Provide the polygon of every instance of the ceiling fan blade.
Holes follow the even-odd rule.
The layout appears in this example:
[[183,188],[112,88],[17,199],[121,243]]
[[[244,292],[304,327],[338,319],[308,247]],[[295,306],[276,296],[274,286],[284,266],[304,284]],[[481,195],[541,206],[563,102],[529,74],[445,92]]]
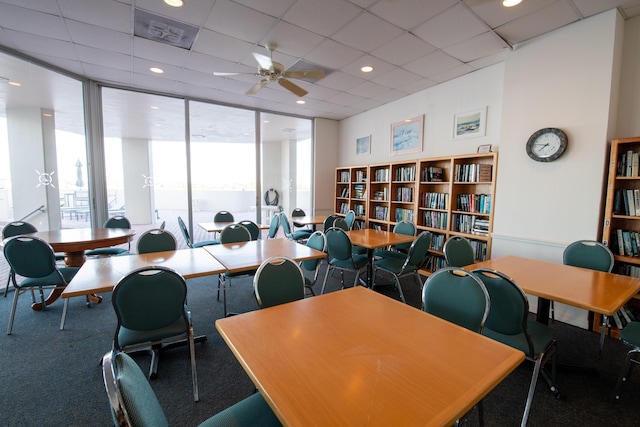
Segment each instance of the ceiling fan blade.
[[260,90],[267,84],[268,80],[264,79],[263,79],[247,91],[246,94],[254,94],[258,92]]
[[287,89],[298,96],[301,97],[305,96],[308,92],[302,88],[287,79],[281,78],[279,80],[278,78],[278,83],[283,87]]
[[257,53],[252,53],[252,54],[258,63],[260,67],[260,68],[268,70],[273,66],[273,63],[271,59],[267,56]]
[[314,70],[299,70],[285,71],[283,74],[284,77],[292,78],[305,79],[322,79],[324,76],[324,71],[319,69]]

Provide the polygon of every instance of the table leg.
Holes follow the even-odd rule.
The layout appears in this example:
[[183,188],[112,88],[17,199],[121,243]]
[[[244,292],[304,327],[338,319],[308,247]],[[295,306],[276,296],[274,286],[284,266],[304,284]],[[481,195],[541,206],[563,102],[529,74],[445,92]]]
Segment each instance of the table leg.
[[543,298],[538,297],[538,302],[536,320],[538,322],[547,325],[549,324],[550,300]]

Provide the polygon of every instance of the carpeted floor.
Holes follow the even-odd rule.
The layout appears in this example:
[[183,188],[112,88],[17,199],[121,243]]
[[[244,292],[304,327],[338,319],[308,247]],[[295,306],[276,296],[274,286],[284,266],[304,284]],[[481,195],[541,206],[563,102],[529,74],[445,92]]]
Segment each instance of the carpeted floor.
[[[83,298],[71,299],[65,330],[58,330],[63,304],[58,301],[43,312],[32,312],[29,293],[21,295],[12,336],[5,335],[13,292],[6,298],[0,297],[0,391],[4,401],[0,406],[0,426],[107,426],[112,424],[98,360],[110,349],[115,325],[115,318],[109,294],[104,294],[104,303],[87,308]],[[612,403],[611,394],[627,347],[617,340],[607,339],[601,360],[597,358],[598,336],[594,333],[560,323],[553,323],[558,342],[559,361],[594,367],[596,374],[587,374],[564,370],[558,372],[557,382],[563,398],[558,400],[549,392],[544,381],[539,380],[529,421],[529,426],[636,426],[640,417],[640,375],[638,370],[623,387],[621,401]],[[208,338],[206,343],[196,345],[198,375],[201,401],[194,404],[192,396],[189,357],[187,347],[169,350],[161,356],[158,378],[151,382],[171,424],[177,426],[194,426],[222,409],[251,394],[255,388],[215,329],[214,321],[222,315],[222,303],[216,300],[216,276],[188,280],[190,306],[197,334],[205,334]],[[519,426],[533,366],[525,362],[485,398],[485,425],[490,426]],[[258,309],[251,292],[251,278],[234,279],[228,295],[229,310],[239,312]],[[408,303],[420,307],[420,293],[410,278],[402,283]],[[375,290],[397,299],[397,293],[391,286],[380,286]],[[147,369],[150,358],[145,355],[135,356],[143,369]],[[339,290],[339,279],[330,277],[329,291]],[[467,421],[466,425],[477,425],[475,411]],[[473,363],[474,354],[469,354],[469,363]],[[313,361],[309,360],[309,369],[313,369]]]

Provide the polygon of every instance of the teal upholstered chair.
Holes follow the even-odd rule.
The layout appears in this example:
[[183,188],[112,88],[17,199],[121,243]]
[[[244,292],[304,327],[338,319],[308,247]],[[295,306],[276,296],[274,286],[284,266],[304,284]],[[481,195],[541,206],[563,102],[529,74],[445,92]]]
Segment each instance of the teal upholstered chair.
[[330,228],[334,226],[334,223],[337,218],[341,218],[340,216],[336,215],[328,215],[325,219],[323,223],[323,230],[326,234],[326,231]]
[[[133,359],[125,353],[114,350],[105,354],[102,360],[102,366],[103,380],[115,426],[145,426],[164,427],[168,426],[168,421],[152,388],[139,367]],[[256,393],[223,410],[201,423],[198,427],[227,427],[280,426],[281,424],[260,393]]]
[[251,238],[251,240],[258,240],[260,237],[260,229],[258,225],[254,222],[250,220],[243,220],[238,223],[238,224],[243,226],[249,231]]
[[344,220],[345,220],[349,230],[353,229],[356,217],[355,211],[353,210],[349,210],[346,214],[344,218]]
[[[385,258],[392,257],[404,259],[406,256],[407,252],[411,245],[411,243],[404,243],[402,244],[397,244],[390,248],[378,249],[374,251],[374,258]],[[414,223],[407,221],[401,221],[394,226],[393,231],[395,233],[413,236],[416,236],[417,229]]]
[[334,221],[333,226],[341,229],[345,231],[350,231],[349,225],[346,220],[342,217],[337,217]]
[[296,228],[300,228],[311,233],[314,231],[311,228],[307,227],[303,224],[302,224],[295,222],[295,218],[298,217],[302,217],[306,216],[306,212],[302,209],[300,208],[296,208],[292,211],[291,215],[293,222],[294,229]]
[[[414,277],[419,287],[422,287],[422,282],[418,271],[423,261],[427,255],[427,252],[430,246],[431,237],[431,233],[427,231],[423,231],[411,244],[408,253],[404,255],[404,258],[398,258],[392,257],[379,259],[374,261],[374,280],[379,271],[392,275],[395,285],[398,289],[401,301],[406,302],[400,282],[401,278],[410,275]],[[375,279],[372,285],[375,286]]]
[[283,256],[274,256],[264,261],[256,271],[253,282],[255,295],[257,301],[260,308],[265,308],[298,300],[303,299],[305,292],[305,279],[302,271],[299,265],[291,259]]
[[212,245],[220,244],[220,241],[216,239],[208,240],[197,242],[192,242],[189,232],[182,218],[178,215],[178,224],[186,243],[189,248],[197,248],[205,246]]
[[280,215],[275,214],[271,219],[268,234],[268,239],[271,239],[276,238],[280,227]]
[[344,271],[350,271],[355,272],[355,277],[353,285],[356,286],[361,274],[366,271],[368,263],[368,257],[366,256],[353,253],[353,246],[349,237],[343,229],[336,227],[330,227],[325,233],[327,243],[328,261],[328,266],[326,270],[321,293],[324,293],[328,276],[331,271],[339,270],[341,274],[341,284],[344,289]]
[[640,364],[640,362],[637,358],[637,354],[640,354],[640,322],[636,321],[633,321],[628,323],[620,332],[620,339],[626,344],[632,347],[628,352],[621,366],[619,376],[614,389],[614,395],[616,400],[620,399],[619,391],[623,382],[626,382],[631,372],[633,365]]
[[[220,234],[220,239],[222,244],[247,242],[252,240],[249,230],[245,227],[239,224],[230,224],[223,229]],[[231,278],[236,277],[256,274],[254,269],[249,271],[235,272],[227,272],[218,275],[218,284],[217,299],[219,302],[220,290],[222,287],[223,299],[223,307],[224,317],[228,316],[226,295],[227,289],[231,284]],[[227,281],[229,285],[227,286]]]
[[[86,251],[85,254],[87,256],[110,256],[121,255],[129,252],[130,248],[130,241],[129,244],[129,248],[127,249],[119,247],[109,247],[99,248],[91,250]],[[108,219],[103,225],[104,228],[115,228],[130,229],[131,225],[130,221],[124,216],[115,216]]]
[[291,225],[287,216],[284,212],[279,212],[280,220],[280,224],[286,237],[290,240],[297,241],[304,241],[313,233],[309,230],[299,230],[293,231]]
[[550,378],[543,373],[542,377],[547,381],[552,392],[559,398],[558,390],[555,385],[556,357],[556,343],[553,330],[546,325],[529,318],[529,307],[528,300],[524,292],[512,279],[500,272],[488,269],[476,269],[472,271],[482,280],[490,296],[491,308],[482,331],[483,335],[524,352],[526,359],[535,363],[522,418],[521,426],[526,426],[534,396],[537,380],[547,362],[551,361],[552,371]]
[[[15,221],[7,224],[3,227],[2,234],[2,240],[7,239],[10,237],[37,232],[37,228],[31,224],[23,221]],[[4,293],[4,297],[6,297],[8,292],[9,287],[11,282],[11,270],[8,277]]]
[[172,233],[167,230],[157,228],[155,229],[151,229],[142,234],[137,241],[137,252],[140,254],[158,252],[176,250],[177,248],[177,242]]
[[475,259],[473,247],[468,239],[460,236],[453,236],[445,241],[443,248],[445,259],[448,266],[453,267],[462,267],[473,264],[475,263]]
[[[74,267],[57,267],[54,251],[48,243],[38,238],[24,235],[12,237],[5,241],[3,249],[5,258],[10,266],[10,278],[14,287],[14,296],[7,329],[7,335],[11,334],[16,309],[19,296],[26,291],[39,291],[43,310],[47,308],[43,289],[64,289],[80,268]],[[17,275],[23,277],[19,283],[16,279]]]
[[[305,287],[310,291],[311,295],[315,295],[313,287],[317,281],[319,274],[319,268],[322,262],[322,258],[314,259],[299,262],[303,271],[303,273],[308,272],[304,277],[305,279]],[[326,250],[326,237],[322,231],[315,231],[307,240],[306,245],[316,250],[323,252]]]
[[234,215],[227,211],[218,211],[214,216],[214,222],[234,222]]
[[150,351],[152,356],[149,375],[153,379],[157,374],[159,352],[169,344],[179,342],[188,341],[191,358],[191,364],[194,400],[199,401],[198,391],[193,328],[190,313],[186,305],[187,293],[186,282],[182,276],[173,270],[162,266],[148,266],[134,270],[119,280],[113,290],[112,303],[117,320],[113,343],[113,349],[127,352],[142,351]]

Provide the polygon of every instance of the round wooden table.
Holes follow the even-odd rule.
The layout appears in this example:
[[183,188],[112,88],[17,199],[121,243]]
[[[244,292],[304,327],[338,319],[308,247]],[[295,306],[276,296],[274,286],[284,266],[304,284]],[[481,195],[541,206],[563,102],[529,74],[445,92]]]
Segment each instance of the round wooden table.
[[[65,256],[65,265],[69,267],[81,267],[86,258],[83,251],[97,248],[113,246],[129,242],[135,234],[135,230],[131,229],[105,228],[76,228],[72,229],[67,229],[44,231],[29,234],[29,236],[37,237],[49,243],[55,252],[64,252]],[[62,292],[62,289],[54,289],[46,300],[47,306],[57,300]],[[94,302],[99,303],[103,299],[99,296],[94,295],[89,298]],[[38,310],[42,309],[42,303],[34,303],[31,309]]]

